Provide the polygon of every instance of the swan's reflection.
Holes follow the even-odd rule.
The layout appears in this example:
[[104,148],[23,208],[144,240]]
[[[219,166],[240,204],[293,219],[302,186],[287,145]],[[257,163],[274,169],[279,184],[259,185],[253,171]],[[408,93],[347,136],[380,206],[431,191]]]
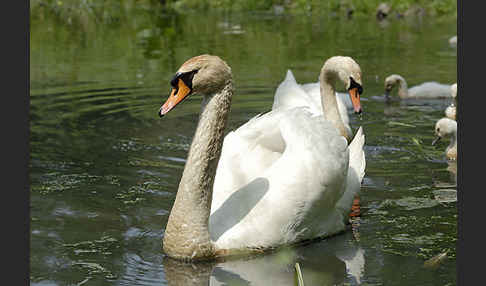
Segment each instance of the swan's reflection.
[[457,161],[453,161],[451,160],[447,162],[448,164],[447,171],[449,171],[451,180],[456,184],[457,184]]
[[434,186],[438,188],[456,188],[457,186],[457,161],[451,160],[447,160],[447,166],[446,170],[448,171],[449,175],[449,180],[445,181],[439,181],[435,182]]
[[361,284],[365,261],[364,251],[354,239],[351,230],[343,234],[318,242],[302,246],[283,249],[276,252],[251,258],[235,259],[215,263],[182,263],[169,258],[163,260],[168,285],[273,285],[294,285],[294,266],[297,261],[301,267],[305,285],[333,285],[345,282],[357,285]]

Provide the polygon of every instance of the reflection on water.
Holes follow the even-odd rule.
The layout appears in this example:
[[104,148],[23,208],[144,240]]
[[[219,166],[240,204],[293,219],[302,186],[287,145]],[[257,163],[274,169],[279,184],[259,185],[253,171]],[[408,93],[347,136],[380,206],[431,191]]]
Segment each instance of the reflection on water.
[[[235,259],[216,263],[184,263],[165,257],[163,263],[168,285],[290,285],[294,285],[294,266],[297,261],[301,267],[305,285],[340,285],[346,281],[355,284],[361,284],[361,278],[364,273],[365,261],[364,250],[353,239],[349,231],[340,238],[333,238],[304,246],[283,249],[276,252],[251,258]],[[318,251],[318,256],[312,255]]]
[[[456,82],[456,50],[448,45],[447,39],[456,33],[456,19],[423,19],[420,23],[390,19],[384,27],[373,19],[352,19],[314,15],[302,16],[253,14],[178,15],[152,9],[146,2],[130,6],[131,0],[112,7],[102,4],[93,13],[57,14],[33,5],[30,22],[30,149],[31,223],[30,272],[32,285],[251,285],[293,284],[294,263],[299,261],[306,285],[454,285],[456,281],[457,208],[452,190],[456,192],[457,165],[445,161],[444,145],[432,146],[434,124],[443,114],[448,101],[413,102],[396,100],[388,103],[382,100],[384,78],[391,73],[400,73],[412,85],[425,81]],[[315,82],[324,60],[333,55],[352,55],[363,69],[363,118],[349,114],[353,130],[362,125],[366,136],[366,172],[360,197],[362,214],[358,228],[322,241],[261,256],[203,264],[182,264],[165,257],[161,248],[164,230],[182,172],[200,109],[201,96],[193,96],[175,112],[161,120],[156,113],[170,91],[169,82],[174,72],[187,59],[202,52],[220,55],[232,67],[235,90],[227,133],[252,117],[271,108],[275,88],[284,79],[287,68],[292,70],[300,83]],[[447,257],[435,270],[423,268],[424,261],[441,253],[447,253]]]

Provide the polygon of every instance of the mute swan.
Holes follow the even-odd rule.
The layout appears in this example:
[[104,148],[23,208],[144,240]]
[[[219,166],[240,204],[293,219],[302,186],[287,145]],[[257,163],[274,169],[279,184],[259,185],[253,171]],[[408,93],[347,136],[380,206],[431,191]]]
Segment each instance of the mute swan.
[[394,86],[398,84],[398,96],[402,99],[407,99],[411,98],[416,99],[424,99],[445,98],[449,98],[452,96],[451,93],[450,85],[438,83],[439,82],[425,82],[419,85],[408,88],[405,79],[401,76],[397,74],[392,74],[386,78],[384,83],[385,89],[385,95],[388,100],[390,95],[390,93],[394,87]]
[[452,119],[452,120],[456,120],[456,112],[457,98],[456,100],[457,92],[457,83],[453,83],[455,84],[451,85],[451,94],[453,98],[453,103],[452,101],[451,105],[446,108],[445,113],[446,117]]
[[270,249],[335,234],[344,230],[354,197],[359,192],[365,169],[364,136],[361,126],[350,144],[338,132],[343,126],[337,110],[334,88],[335,83],[338,79],[344,82],[350,93],[359,103],[359,94],[362,90],[360,66],[348,57],[334,57],[327,60],[321,71],[322,99],[325,110],[324,116],[315,116],[305,107],[276,110],[255,117],[223,138],[233,92],[231,68],[217,56],[201,55],[188,60],[181,66],[171,82],[173,89],[168,99],[158,111],[162,117],[191,93],[203,94],[202,108],[198,124],[163,238],[163,248],[166,254],[174,258],[185,260],[203,260]]
[[[322,115],[323,111],[321,99],[320,82],[312,83],[298,84],[291,70],[288,70],[285,78],[279,85],[276,90],[273,103],[272,110],[280,108],[308,107],[314,115]],[[347,111],[348,108],[353,108],[353,104],[350,97],[347,93],[340,93],[336,92],[336,99],[339,113],[345,127],[346,131],[343,135],[350,141],[352,137],[352,131],[349,122],[349,117]]]
[[449,160],[457,160],[457,121],[447,118],[442,118],[436,122],[435,129],[436,139],[432,143],[434,146],[442,137],[448,137],[452,140],[446,149],[446,158]]

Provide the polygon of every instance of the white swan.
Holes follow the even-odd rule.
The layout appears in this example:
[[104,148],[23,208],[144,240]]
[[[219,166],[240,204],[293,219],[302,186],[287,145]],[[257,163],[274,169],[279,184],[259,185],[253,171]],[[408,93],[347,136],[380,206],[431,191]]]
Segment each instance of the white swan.
[[[321,97],[320,86],[319,82],[314,83],[298,84],[291,70],[288,70],[285,79],[280,83],[275,92],[272,110],[281,108],[308,107],[311,112],[315,115],[322,115],[323,111]],[[347,109],[353,109],[353,104],[350,96],[346,93],[340,93],[336,92],[336,96],[339,113],[344,124],[346,131],[345,137],[350,140],[352,136],[352,131],[349,122],[349,118]]]
[[451,139],[450,143],[446,149],[446,158],[449,160],[457,160],[457,121],[447,118],[442,118],[436,122],[435,129],[436,139],[432,143],[434,146],[440,139],[445,137]]
[[324,116],[314,116],[307,107],[277,110],[255,117],[225,137],[223,142],[223,136],[233,92],[231,68],[217,56],[201,55],[188,60],[179,69],[171,83],[173,87],[171,94],[159,111],[160,116],[164,115],[191,93],[203,94],[202,111],[163,238],[163,250],[171,257],[187,260],[213,259],[217,257],[264,250],[335,234],[344,230],[355,194],[359,191],[365,168],[364,135],[360,126],[350,145],[339,132],[343,127],[337,109],[334,88],[335,82],[340,78],[356,98],[361,87],[361,73],[358,65],[349,57],[334,57],[325,62],[321,72],[322,99],[325,110]]
[[430,82],[425,82],[419,85],[408,88],[407,84],[404,78],[397,74],[392,74],[386,78],[384,83],[385,89],[385,95],[387,99],[389,99],[390,93],[395,86],[398,85],[398,96],[402,99],[424,99],[447,98],[451,98],[451,85],[439,83],[434,81]]
[[446,117],[452,119],[452,120],[456,120],[456,112],[457,98],[456,100],[457,92],[457,83],[455,83],[451,85],[451,93],[453,98],[453,102],[445,109],[445,113]]

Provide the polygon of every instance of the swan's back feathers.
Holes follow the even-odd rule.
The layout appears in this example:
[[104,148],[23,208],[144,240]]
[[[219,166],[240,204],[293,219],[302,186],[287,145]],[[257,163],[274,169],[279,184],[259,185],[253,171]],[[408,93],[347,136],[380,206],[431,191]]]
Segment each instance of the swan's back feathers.
[[280,120],[285,114],[281,112],[269,112],[264,114],[259,114],[252,118],[237,129],[228,133],[223,142],[222,150],[215,177],[213,200],[211,210],[217,209],[234,191],[243,186],[261,174],[276,160],[280,157],[286,147],[280,132],[279,124]]
[[451,85],[445,84],[440,83],[432,81],[433,82],[425,82],[419,85],[414,86],[408,89],[409,97],[432,98],[448,98],[452,97]]
[[[270,244],[282,244],[334,233],[343,228],[342,214],[336,212],[338,202],[346,191],[349,154],[347,141],[338,132],[331,122],[327,121],[321,116],[315,116],[306,108],[298,108],[277,110],[257,116],[227,136],[223,144],[223,149],[215,179],[210,221],[211,234],[218,247],[237,247],[244,244],[260,247]],[[245,211],[234,212],[236,205]],[[240,213],[239,218],[233,218],[234,213]],[[226,221],[234,221],[234,224],[227,225]],[[236,203],[235,207],[228,207],[232,203]],[[237,169],[228,172],[230,168]],[[241,201],[233,202],[237,198]],[[273,140],[273,144],[268,143]]]
[[312,97],[305,92],[302,88],[296,81],[291,70],[288,70],[285,79],[280,83],[275,92],[273,105],[271,110],[282,109],[287,109],[297,107],[309,107],[316,113],[320,112],[318,108],[322,109],[320,105],[316,107]]
[[[323,110],[320,89],[320,82],[300,84],[296,82],[295,78],[289,69],[285,78],[276,90],[272,110],[280,108],[307,107],[315,115],[323,115]],[[336,98],[338,110],[345,127],[348,135],[353,134],[349,123],[348,111],[352,110],[353,106],[348,94],[346,93],[340,93],[336,92]]]
[[249,148],[254,148],[256,144],[261,146],[272,151],[282,153],[285,147],[285,144],[281,136],[278,123],[282,118],[286,116],[284,112],[268,112],[263,114],[259,114],[254,117],[234,131],[235,135],[248,144]]

